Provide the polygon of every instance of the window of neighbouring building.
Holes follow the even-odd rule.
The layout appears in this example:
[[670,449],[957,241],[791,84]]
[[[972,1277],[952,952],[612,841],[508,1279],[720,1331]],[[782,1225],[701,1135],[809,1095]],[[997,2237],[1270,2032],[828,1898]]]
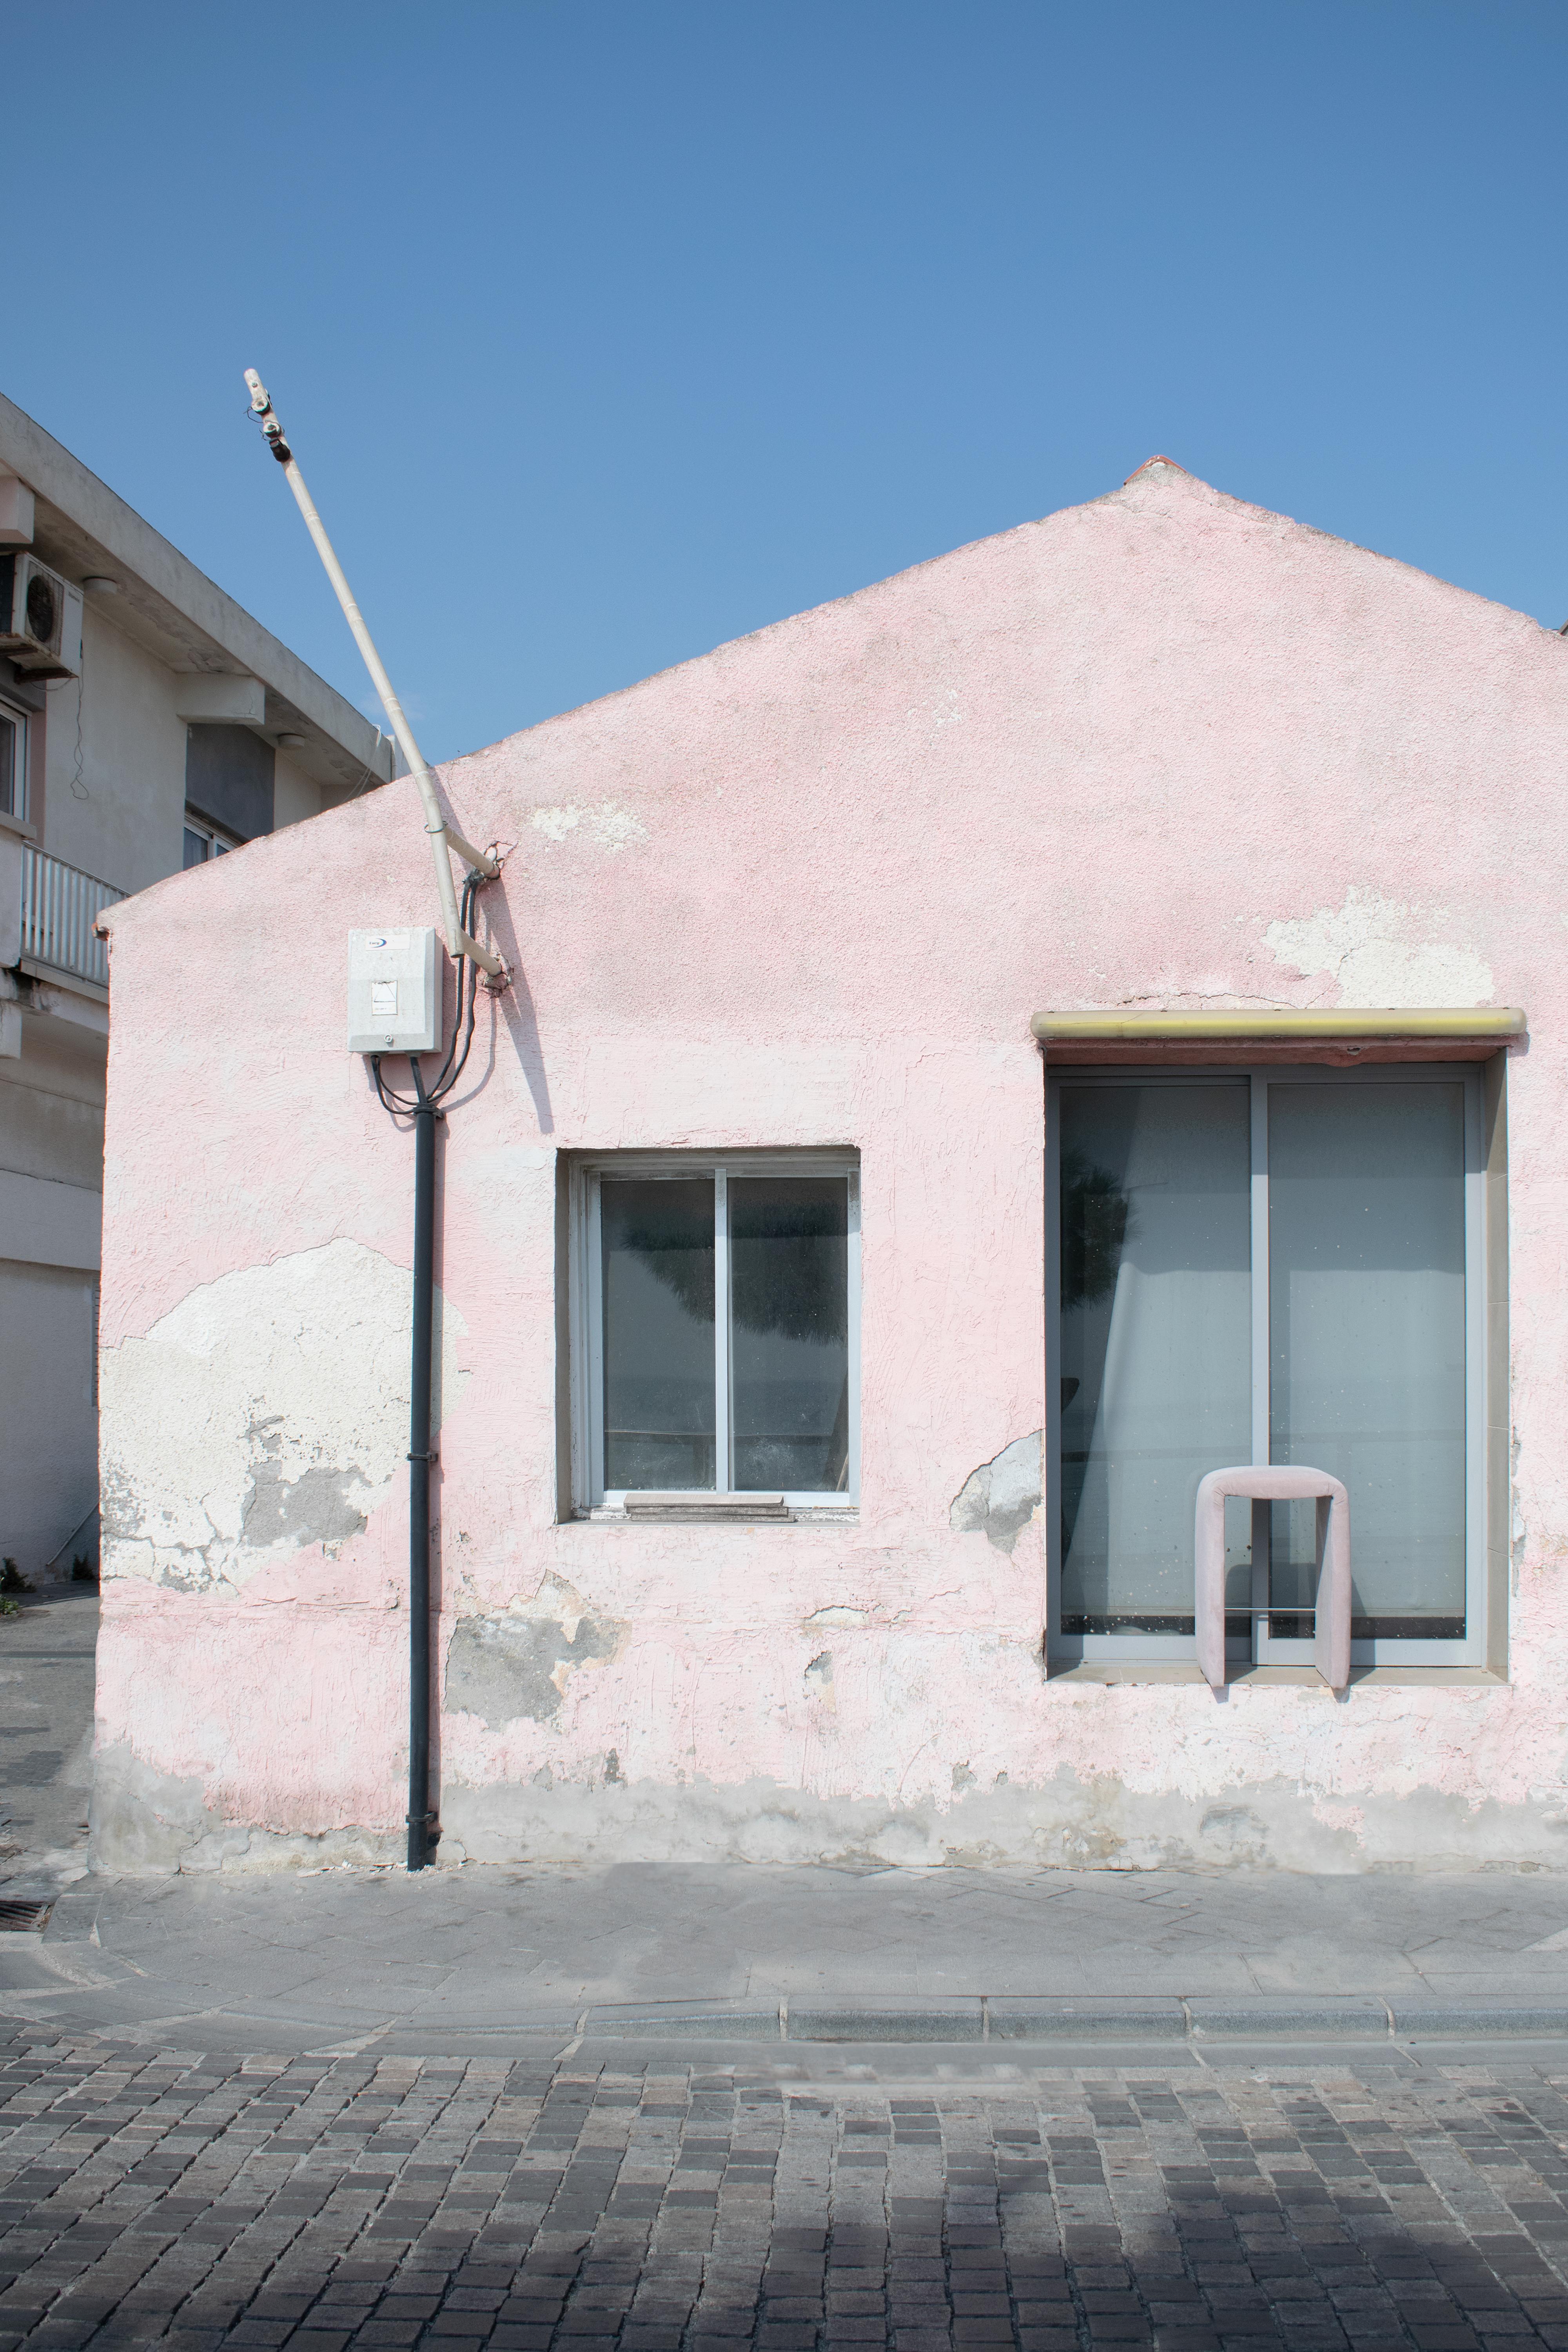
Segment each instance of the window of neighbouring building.
[[225,854],[241,845],[197,813],[187,808],[184,820],[183,866],[186,869]]
[[272,832],[275,823],[275,752],[271,744],[245,726],[203,721],[187,726],[184,790],[186,804],[221,831],[230,846]]
[[847,1506],[858,1491],[858,1181],[851,1156],[800,1153],[695,1160],[682,1156],[607,1159],[584,1166],[576,1174],[574,1482],[578,1505],[620,1507],[627,1492],[773,1493],[798,1506]]
[[[1480,1662],[1485,1551],[1485,1329],[1481,1080],[1473,1066],[1062,1074],[1049,1086],[1054,1297],[1048,1445],[1055,1648],[1068,1655],[1179,1658],[1194,1654],[1194,1522],[1197,1483],[1207,1471],[1256,1462],[1308,1465],[1342,1479],[1350,1495],[1354,1661],[1415,1664]],[[1316,1506],[1227,1503],[1226,1651],[1260,1663],[1310,1663],[1318,1552]]]
[[0,700],[0,812],[21,820],[26,818],[27,740],[27,716],[19,707]]

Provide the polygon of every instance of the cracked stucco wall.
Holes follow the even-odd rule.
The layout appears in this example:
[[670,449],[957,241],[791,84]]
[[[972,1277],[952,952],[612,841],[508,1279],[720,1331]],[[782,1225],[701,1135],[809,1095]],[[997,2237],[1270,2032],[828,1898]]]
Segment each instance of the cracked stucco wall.
[[[489,914],[520,982],[482,1007],[473,1063],[441,1142],[447,1399],[435,1495],[444,1853],[1204,1864],[1305,1867],[1567,1866],[1568,1187],[1563,1186],[1568,646],[1530,620],[1153,466],[1108,499],[1005,534],[765,632],[457,763],[446,782],[464,832],[516,845]],[[1509,1064],[1513,1555],[1507,1678],[1363,1683],[1341,1704],[1310,1685],[1101,1685],[1043,1677],[1043,1091],[1028,1015],[1041,1005],[1522,1003],[1531,1034]],[[404,1808],[406,1331],[411,1152],[342,1045],[335,988],[300,989],[296,941],[318,935],[325,881],[339,926],[429,920],[427,862],[412,786],[404,781],[116,908],[103,1297],[105,1463],[112,1517],[100,1654],[99,1853],[138,1868],[261,1867],[395,1838]],[[563,1523],[558,1510],[557,1153],[851,1144],[862,1156],[864,1493],[852,1523],[717,1528]]]

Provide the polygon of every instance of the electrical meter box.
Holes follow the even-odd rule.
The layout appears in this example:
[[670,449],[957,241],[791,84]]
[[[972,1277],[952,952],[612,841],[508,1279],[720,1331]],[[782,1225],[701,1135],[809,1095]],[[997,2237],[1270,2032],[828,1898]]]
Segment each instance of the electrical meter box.
[[349,935],[348,1050],[363,1054],[429,1053],[439,1049],[442,1034],[441,998],[436,929],[352,929]]

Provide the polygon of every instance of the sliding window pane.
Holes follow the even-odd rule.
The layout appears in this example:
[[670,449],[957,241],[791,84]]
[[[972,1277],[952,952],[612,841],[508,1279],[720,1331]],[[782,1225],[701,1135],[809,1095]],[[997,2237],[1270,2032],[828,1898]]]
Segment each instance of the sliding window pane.
[[714,1187],[711,1177],[677,1181],[604,1179],[600,1192],[604,1331],[605,1485],[606,1488],[712,1489],[715,1486]]
[[728,1180],[731,1301],[734,1488],[841,1493],[848,1484],[847,1184],[845,1179],[747,1178]]
[[[1064,1633],[1191,1634],[1194,1625],[1195,1488],[1205,1472],[1250,1460],[1250,1138],[1248,1090],[1246,1084],[1063,1086],[1060,1090],[1062,1623]],[[1236,1607],[1247,1607],[1246,1533],[1237,1520],[1231,1576]]]
[[[1358,1637],[1461,1638],[1465,1631],[1466,1483],[1464,1097],[1460,1083],[1273,1086],[1269,1089],[1271,1458],[1324,1469],[1345,1483],[1351,1500],[1353,1632]],[[1315,1507],[1273,1507],[1270,1601],[1272,1631],[1285,1636],[1310,1633],[1316,1581]]]

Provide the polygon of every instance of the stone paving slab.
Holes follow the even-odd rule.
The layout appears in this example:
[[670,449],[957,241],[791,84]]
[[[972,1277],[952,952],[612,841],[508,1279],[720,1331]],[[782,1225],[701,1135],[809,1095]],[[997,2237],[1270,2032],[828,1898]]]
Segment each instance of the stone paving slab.
[[764,2055],[742,2044],[721,2064],[696,2052],[584,2042],[567,2052],[427,2060],[375,2053],[217,2055],[22,2026],[0,2044],[0,2346],[102,2352],[154,2344],[189,2352],[573,2351],[586,2345],[627,2352],[818,2352],[867,2344],[899,2352],[1085,2352],[1142,2345],[1176,2352],[1400,2348],[1400,2352],[1568,2352],[1568,2052],[1534,2063],[1509,2051],[1433,2063],[1353,2049],[1311,2063],[1203,2063],[1189,2048],[1152,2063],[1061,2064],[1032,2044],[1004,2062],[969,2046]]

